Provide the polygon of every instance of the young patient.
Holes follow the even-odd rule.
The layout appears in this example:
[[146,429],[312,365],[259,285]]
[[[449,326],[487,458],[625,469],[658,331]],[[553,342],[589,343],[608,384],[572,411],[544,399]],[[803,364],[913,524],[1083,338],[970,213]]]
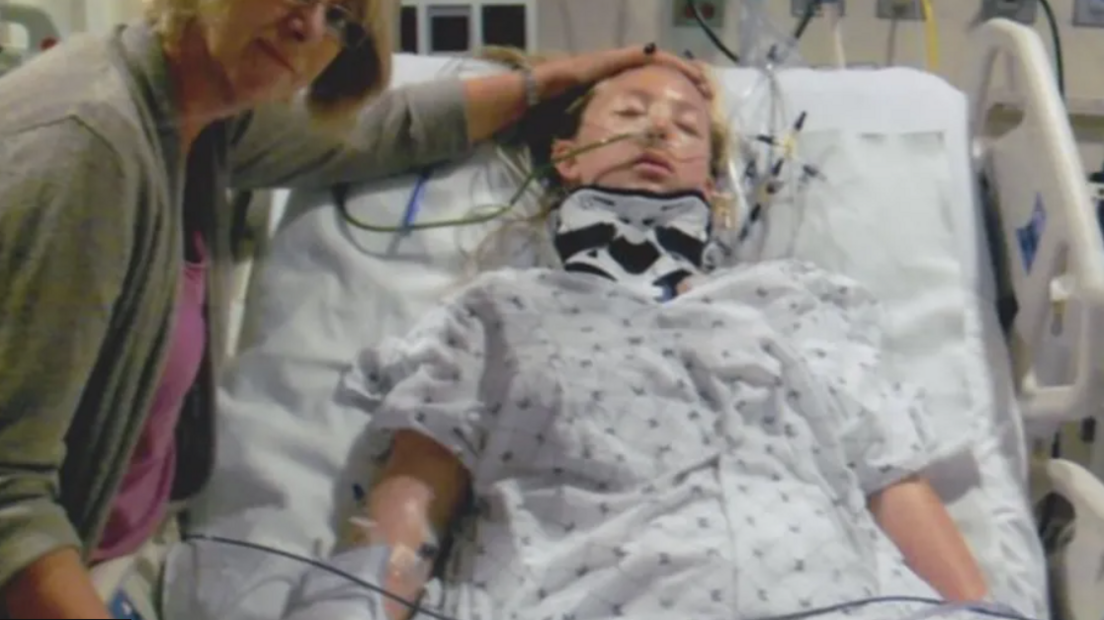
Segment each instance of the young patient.
[[[919,404],[905,387],[887,384],[879,375],[877,306],[857,284],[802,264],[784,261],[705,273],[701,260],[712,229],[716,179],[725,166],[725,131],[698,90],[679,73],[656,66],[627,72],[607,80],[565,113],[567,127],[552,148],[565,197],[550,214],[546,228],[561,263],[554,269],[502,270],[483,275],[421,321],[409,335],[363,354],[347,383],[367,405],[384,465],[363,508],[372,530],[356,542],[391,546],[389,590],[417,601],[424,585],[415,557],[434,555],[450,540],[441,600],[424,602],[449,617],[464,619],[762,618],[805,611],[876,596],[907,595],[965,601],[985,598],[987,586],[963,539],[932,489],[919,474],[933,459]],[[896,603],[853,608],[853,617],[902,618],[926,607]],[[573,149],[627,133],[637,136],[573,156]],[[404,605],[387,605],[393,620],[410,615]]]

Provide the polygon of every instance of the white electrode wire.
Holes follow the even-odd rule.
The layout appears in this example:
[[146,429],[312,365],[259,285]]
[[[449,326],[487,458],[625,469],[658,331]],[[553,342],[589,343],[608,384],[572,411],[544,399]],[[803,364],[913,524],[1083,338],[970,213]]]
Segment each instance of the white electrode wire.
[[939,71],[940,67],[940,41],[937,18],[934,12],[934,7],[931,0],[917,0],[922,14],[924,26],[924,40],[925,60],[928,71],[935,72]]

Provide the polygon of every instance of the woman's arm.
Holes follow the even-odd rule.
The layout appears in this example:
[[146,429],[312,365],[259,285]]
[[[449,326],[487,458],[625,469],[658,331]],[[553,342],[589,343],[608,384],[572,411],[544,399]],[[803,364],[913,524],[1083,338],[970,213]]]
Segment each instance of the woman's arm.
[[60,470],[65,456],[65,439],[102,347],[129,261],[130,227],[114,205],[136,198],[125,195],[127,184],[117,151],[77,121],[68,121],[2,137],[0,154],[0,503],[0,603],[12,617],[85,618],[111,617],[97,596],[80,559],[81,540],[58,499]]
[[938,496],[927,481],[917,476],[913,476],[891,485],[869,497],[868,507],[881,527],[899,548],[910,567],[949,601],[960,602],[980,601],[987,596],[987,586],[980,569],[961,534]]
[[77,551],[71,548],[55,551],[40,558],[22,572],[6,589],[4,603],[6,617],[28,620],[58,618],[100,620],[109,620],[113,618],[95,589]]
[[385,177],[422,166],[459,157],[470,150],[471,146],[466,124],[463,81],[441,80],[385,91],[360,112],[347,133],[341,135],[316,127],[303,104],[274,103],[260,107],[237,120],[232,128],[230,159],[230,185],[239,191],[276,187],[315,189]]
[[[303,105],[272,104],[258,109],[237,121],[232,133],[231,184],[235,189],[245,190],[272,187],[323,188],[342,183],[363,182],[464,155],[474,144],[488,139],[520,119],[528,108],[528,90],[523,74],[512,72],[463,80],[439,80],[386,91],[380,97],[368,103],[350,131],[339,136],[314,127]],[[537,94],[542,99],[557,96],[573,88],[587,85],[620,71],[650,63],[664,63],[686,72],[707,93],[710,86],[700,66],[662,52],[648,53],[640,46],[547,62],[536,67],[533,72]]]
[[[466,493],[470,482],[468,474],[458,459],[433,440],[412,431],[398,431],[395,437],[385,469],[374,485],[366,506],[366,516],[383,541],[362,541],[375,543],[384,542],[392,547],[392,562],[385,586],[389,591],[407,601],[417,601],[424,586],[424,576],[410,572],[408,561],[426,544],[437,547],[443,534],[447,531],[455,513]],[[389,599],[385,604],[388,616],[394,620],[402,620],[412,615],[407,607]]]
[[[700,66],[673,55],[658,51],[652,46],[637,46],[551,61],[539,64],[533,70],[537,98],[542,101],[562,94],[572,89],[592,84],[625,70],[651,63],[659,63],[671,66],[683,72],[708,96],[712,97],[711,84]],[[490,138],[500,131],[521,119],[529,107],[526,80],[518,73],[508,73],[464,81],[466,118],[468,134],[473,142],[479,142]]]

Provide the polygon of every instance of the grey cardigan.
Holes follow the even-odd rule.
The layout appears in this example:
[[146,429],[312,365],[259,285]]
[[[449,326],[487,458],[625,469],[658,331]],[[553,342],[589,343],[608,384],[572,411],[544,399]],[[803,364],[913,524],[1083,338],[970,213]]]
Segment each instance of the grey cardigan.
[[157,36],[145,24],[134,24],[106,38],[76,38],[0,80],[0,588],[41,556],[65,547],[94,549],[146,418],[166,354],[183,256],[183,209],[198,215],[213,259],[207,306],[210,343],[202,377],[188,400],[177,435],[179,465],[174,500],[190,498],[203,486],[213,468],[214,380],[222,340],[223,290],[229,261],[227,189],[317,186],[361,181],[461,155],[469,149],[462,85],[455,79],[389,92],[366,108],[346,143],[312,130],[302,109],[276,105],[209,127],[194,144],[188,163],[181,158],[172,89]]

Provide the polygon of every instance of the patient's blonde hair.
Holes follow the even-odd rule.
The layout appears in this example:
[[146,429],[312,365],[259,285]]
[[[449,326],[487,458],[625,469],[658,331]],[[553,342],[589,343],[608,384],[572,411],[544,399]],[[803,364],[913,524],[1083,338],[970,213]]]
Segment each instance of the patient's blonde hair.
[[[536,212],[529,217],[506,223],[486,239],[476,252],[477,265],[482,268],[494,262],[494,254],[504,250],[500,244],[509,233],[517,232],[519,224],[530,239],[546,234],[543,227],[551,213],[560,205],[571,189],[552,167],[552,148],[556,141],[575,138],[580,130],[583,117],[588,106],[595,96],[597,84],[542,103],[530,111],[506,139],[514,145],[527,147],[533,167],[550,167],[551,184],[545,184],[545,193]],[[710,134],[710,174],[719,187],[724,185],[721,181],[728,173],[730,153],[730,129],[720,97],[715,97],[711,111]],[[481,53],[482,58],[516,69],[532,68],[542,63],[564,57],[559,54],[530,54],[518,49],[503,47],[488,47]],[[710,198],[715,220],[719,223],[726,224],[735,221],[735,201],[719,190]],[[711,82],[715,83],[715,77],[707,74]]]
[[[391,80],[396,0],[357,0],[349,4],[365,30],[366,38],[361,46],[351,49],[343,49],[332,63],[311,85],[307,94],[306,103],[313,117],[327,125],[341,125],[351,121],[356,112],[368,101],[386,88]],[[219,16],[233,0],[144,0],[145,16],[170,48],[178,43],[190,24],[200,17]]]

